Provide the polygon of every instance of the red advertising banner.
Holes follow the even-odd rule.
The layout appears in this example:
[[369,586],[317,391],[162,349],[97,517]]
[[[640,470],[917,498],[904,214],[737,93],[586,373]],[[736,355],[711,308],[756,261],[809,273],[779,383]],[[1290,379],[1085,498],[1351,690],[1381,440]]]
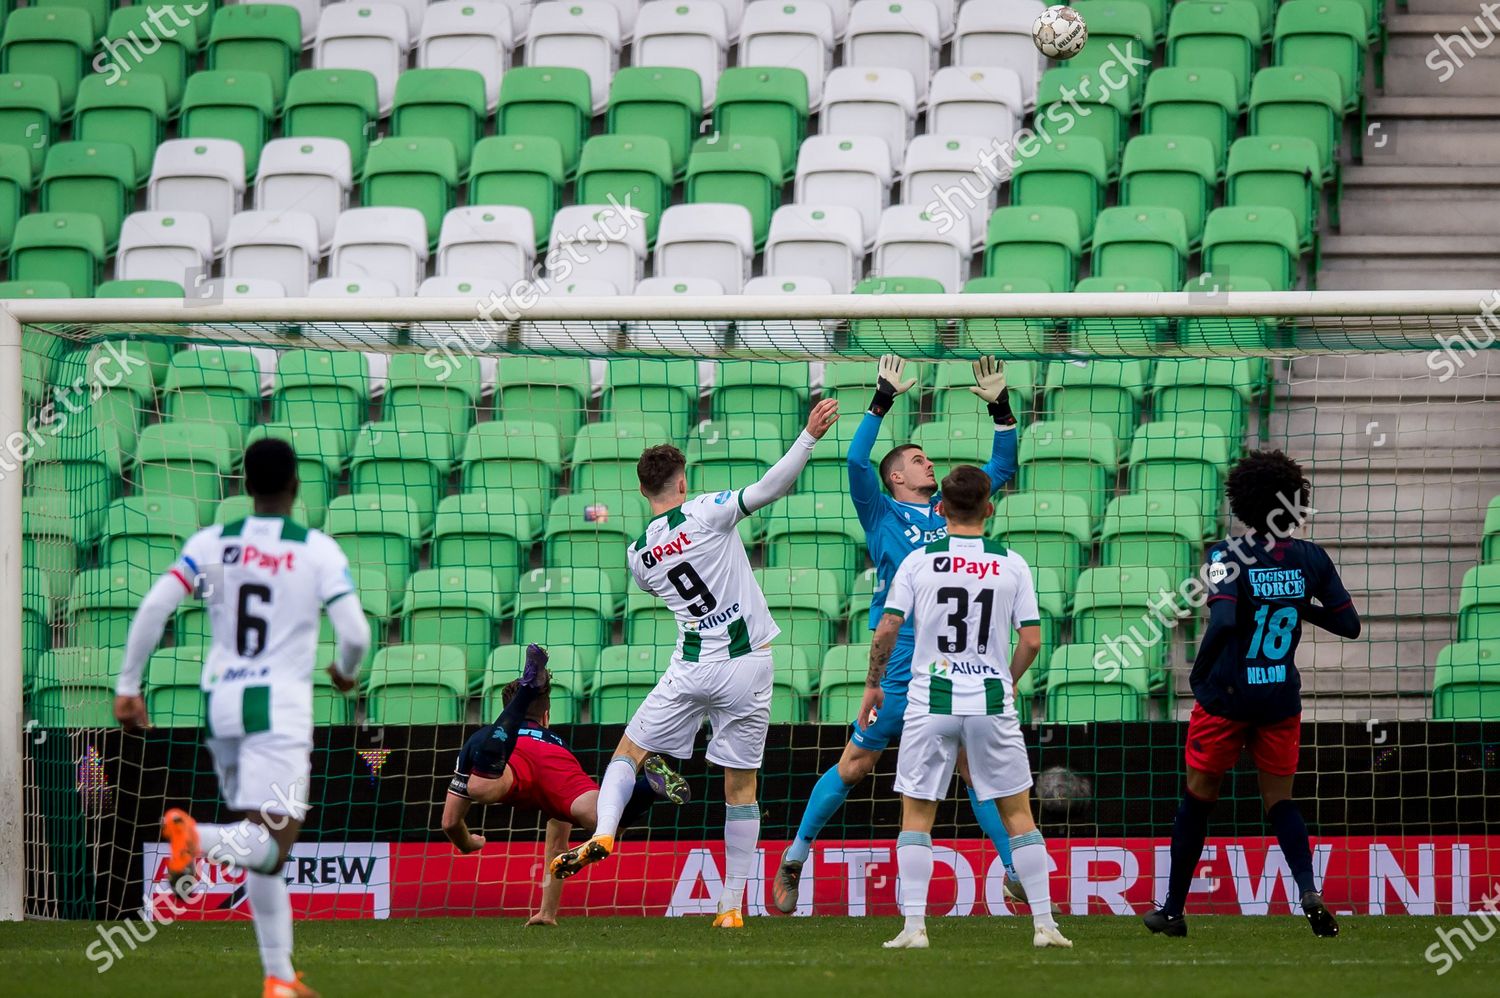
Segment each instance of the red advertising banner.
[[[350,843],[322,842],[295,844],[282,873],[288,882],[293,916],[300,918],[388,918],[389,898],[393,883],[389,856],[398,847],[384,843]],[[167,845],[153,842],[145,845],[142,856],[145,913],[153,920],[167,922],[182,920],[225,920],[251,916],[243,887],[244,875],[201,860],[198,866],[199,889],[185,903],[171,893],[166,869]]]

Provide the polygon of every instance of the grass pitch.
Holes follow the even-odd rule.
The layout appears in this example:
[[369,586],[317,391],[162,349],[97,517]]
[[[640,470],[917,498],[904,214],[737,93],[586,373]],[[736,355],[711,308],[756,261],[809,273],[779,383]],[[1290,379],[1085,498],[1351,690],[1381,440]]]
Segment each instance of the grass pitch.
[[[1442,976],[1424,955],[1442,928],[1454,928],[1465,919],[1399,917],[1341,918],[1342,935],[1333,941],[1314,938],[1299,917],[1191,917],[1188,939],[1152,938],[1133,917],[1062,918],[1060,924],[1076,945],[1072,951],[1032,949],[1029,918],[930,918],[931,950],[886,953],[879,944],[899,930],[898,918],[759,918],[739,932],[712,931],[706,919],[571,919],[554,928],[524,928],[519,921],[487,919],[298,922],[295,956],[309,983],[328,996],[411,996],[523,992],[585,998],[732,995],[738,996],[899,998],[1009,995],[1125,997],[1172,995],[1269,998],[1277,994],[1494,996],[1500,965],[1500,938],[1476,944]],[[30,996],[59,995],[258,996],[261,971],[249,923],[186,923],[169,926],[101,974],[84,952],[100,936],[92,922],[0,924],[0,965],[5,993]]]

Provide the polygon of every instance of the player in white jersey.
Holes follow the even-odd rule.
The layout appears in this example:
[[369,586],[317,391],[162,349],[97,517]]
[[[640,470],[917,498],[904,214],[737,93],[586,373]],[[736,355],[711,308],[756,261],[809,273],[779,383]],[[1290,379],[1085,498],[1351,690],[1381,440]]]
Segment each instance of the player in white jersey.
[[632,576],[640,588],[663,599],[677,619],[680,638],[668,669],[634,714],[601,783],[595,833],[587,842],[554,858],[550,870],[561,880],[610,855],[623,808],[631,795],[642,760],[653,753],[687,759],[705,717],[713,727],[705,758],[725,769],[726,871],[714,927],[740,928],[742,896],[755,859],[760,820],[756,786],[769,721],[773,669],[769,643],[780,633],[753,573],[736,525],[745,517],[788,494],[816,444],[838,418],[836,401],[829,399],[814,405],[805,428],[787,453],[760,480],[744,488],[686,499],[685,456],[674,446],[662,445],[645,450],[636,467],[641,490],[654,516],[626,554]]
[[198,858],[243,872],[265,974],[263,998],[305,998],[316,995],[293,969],[291,905],[282,870],[308,809],[313,697],[312,683],[321,614],[326,609],[337,638],[335,661],[327,668],[334,686],[344,692],[351,691],[372,638],[344,554],[332,539],[289,518],[299,486],[295,453],[285,441],[264,438],[247,448],[244,458],[244,490],[253,500],[253,514],[242,520],[201,530],[188,539],[181,557],[151,588],[133,619],[116,691],[115,717],[129,731],[150,725],[140,687],[144,667],[178,605],[189,596],[207,603],[213,636],[200,680],[207,699],[208,745],[226,805],[244,814],[243,821],[225,824],[200,823],[176,807],[163,816],[163,834],[170,846],[167,865],[175,891],[184,896],[193,889]]
[[1034,946],[1072,946],[1058,930],[1052,914],[1045,843],[1032,818],[1027,794],[1032,782],[1027,754],[1014,704],[1014,686],[1040,651],[1039,611],[1031,573],[1023,558],[984,536],[985,523],[994,512],[989,475],[975,466],[956,467],[943,481],[940,513],[947,519],[948,537],[912,552],[897,568],[870,651],[870,665],[861,717],[883,705],[881,681],[905,618],[911,617],[915,640],[895,789],[903,796],[902,830],[898,839],[899,903],[906,922],[900,935],[884,944],[886,948],[928,948],[925,911],[933,864],[931,833],[939,801],[947,796],[960,751],[967,753],[972,788],[980,800],[996,800],[1012,846],[1012,860],[1026,892],[1034,923]]

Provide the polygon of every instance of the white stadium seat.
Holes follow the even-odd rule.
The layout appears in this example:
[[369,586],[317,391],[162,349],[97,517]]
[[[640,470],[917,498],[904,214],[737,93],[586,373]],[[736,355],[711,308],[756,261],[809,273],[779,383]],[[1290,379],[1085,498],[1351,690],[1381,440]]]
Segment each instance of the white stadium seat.
[[467,277],[485,275],[507,287],[530,279],[535,255],[535,229],[530,210],[516,206],[487,205],[451,209],[444,217],[440,230],[436,268],[439,275]]
[[[640,349],[661,349],[690,350],[707,353],[724,345],[729,327],[728,321],[688,320],[648,320],[625,322],[624,329],[631,346]],[[635,296],[720,296],[724,294],[724,287],[710,278],[688,278],[654,277],[643,280],[635,289]]]
[[[994,156],[989,142],[972,136],[936,135],[917,135],[907,150],[902,188],[902,203],[935,213],[946,212],[967,228],[971,245],[977,247],[983,244],[988,218],[996,206],[999,187],[1010,171],[1004,160]],[[982,158],[987,152],[991,153],[987,160],[998,173],[985,171],[981,166]],[[936,201],[937,209],[928,208]]]
[[176,282],[187,291],[208,278],[214,257],[212,227],[207,215],[193,211],[171,212],[144,211],[131,213],[124,219],[115,258],[115,278],[122,280],[160,280]]
[[828,8],[832,17],[836,42],[842,42],[845,38],[849,26],[850,12],[855,0],[817,0]]
[[[565,281],[607,281],[619,294],[630,294],[643,275],[647,251],[644,226],[627,224],[618,209],[605,205],[575,205],[561,208],[554,217],[550,240],[548,280],[557,285]],[[562,248],[569,243],[575,244],[572,250]]]
[[224,256],[224,271],[227,278],[269,278],[277,281],[289,297],[303,297],[310,284],[317,276],[320,248],[317,220],[308,212],[292,211],[278,212],[249,211],[240,213],[231,218]]
[[204,213],[211,222],[215,252],[221,249],[228,230],[229,218],[242,208],[245,181],[244,148],[236,141],[224,139],[204,138],[167,140],[156,147],[148,188],[147,209],[154,211],[194,211]]
[[[399,297],[399,292],[395,284],[387,280],[377,278],[357,279],[330,277],[313,282],[307,293],[309,298],[337,298],[354,299]],[[354,336],[348,326],[342,323],[305,323],[304,332],[311,330],[352,347],[367,346],[373,339],[393,343],[398,339],[395,324],[371,321],[361,322],[358,334]],[[382,396],[386,389],[390,354],[386,352],[364,352],[372,397]]]
[[[195,293],[189,292],[188,299],[197,302],[214,303],[235,300],[286,298],[285,291],[277,281],[269,279],[220,277],[202,282]],[[268,347],[224,348],[241,350],[252,358],[257,368],[261,395],[269,395],[274,386],[276,367],[279,357],[278,351]],[[222,337],[222,329],[209,325],[196,325],[190,328],[208,338]],[[189,349],[199,349],[197,345]]]
[[951,64],[955,66],[1003,66],[1017,71],[1027,108],[1034,107],[1038,79],[1047,62],[1036,47],[1032,37],[1032,24],[1045,8],[1044,0],[1008,0],[1004,3],[987,3],[971,0],[959,8],[952,48]]
[[863,224],[858,210],[841,205],[793,204],[780,207],[773,216],[765,249],[765,274],[770,275],[810,275],[827,279],[834,293],[849,294],[863,275],[864,251]]
[[516,46],[520,45],[527,39],[532,11],[540,2],[546,2],[546,0],[485,0],[485,2],[498,6],[506,7],[510,11],[513,41]]
[[741,32],[746,0],[709,0],[724,10],[728,41],[732,43],[738,42]]
[[682,279],[704,277],[717,281],[729,294],[738,294],[750,276],[754,250],[753,223],[748,210],[740,204],[674,204],[662,213],[655,250],[654,271],[655,275]]
[[908,205],[892,205],[883,214],[876,242],[873,275],[887,277],[926,277],[939,281],[947,293],[958,293],[968,278],[972,256],[972,247],[967,231],[960,226],[951,226],[946,233],[940,231],[940,225],[919,207]]
[[957,9],[960,4],[960,0],[931,0],[938,14],[941,27],[942,40],[950,40],[955,30]]
[[723,7],[709,0],[651,0],[640,8],[632,59],[637,66],[686,68],[697,72],[702,83],[704,111],[713,105],[719,76],[726,66],[728,33]]
[[406,16],[408,39],[413,41],[417,38],[420,28],[429,0],[380,0],[380,2],[392,4],[401,8]]
[[501,3],[464,0],[444,0],[428,7],[422,22],[417,48],[416,63],[421,68],[463,68],[478,72],[485,79],[487,108],[492,113],[497,107],[501,77],[511,66],[511,51],[515,44],[510,11]]
[[848,206],[856,209],[861,216],[865,250],[872,248],[881,213],[890,202],[893,172],[889,147],[882,138],[865,135],[827,135],[808,136],[799,149],[794,190],[796,202]]
[[641,0],[604,0],[610,5],[614,6],[616,10],[622,43],[628,43],[632,41],[637,30],[638,12],[641,5]]
[[989,141],[1000,140],[1008,142],[1019,128],[1025,116],[1025,101],[1021,80],[1013,70],[1004,67],[972,66],[945,67],[934,78],[928,111],[927,132],[954,135],[972,135]]
[[[519,342],[524,346],[554,350],[573,350],[601,356],[617,348],[618,325],[599,321],[572,322],[527,320],[523,317],[517,326]],[[571,279],[564,283],[543,281],[538,284],[539,300],[610,297],[616,296],[619,290],[608,280]]]
[[617,8],[605,0],[574,0],[574,2],[554,2],[541,4],[534,8],[525,53],[526,66],[567,67],[581,69],[590,78],[593,113],[597,115],[606,108],[610,82],[619,66],[621,35]]
[[330,276],[360,281],[376,278],[391,281],[400,296],[413,296],[425,271],[428,254],[428,244],[425,222],[421,213],[412,208],[400,207],[382,208],[367,207],[350,209],[340,216],[336,227],[329,270]]
[[902,155],[913,134],[917,108],[915,84],[910,73],[901,69],[840,67],[828,75],[820,130],[827,135],[870,135],[884,139],[890,152],[890,164],[893,171],[899,170]]
[[[303,49],[309,47],[314,39],[323,7],[321,0],[273,0],[279,4],[293,7],[298,11],[301,27],[301,41]],[[242,3],[272,2],[272,0],[238,0]],[[200,36],[200,44],[204,39]]]
[[[785,351],[790,344],[807,351],[834,350],[834,335],[838,326],[838,320],[806,319],[787,319],[770,319],[752,323],[738,323],[735,332],[736,345],[740,348],[773,352]],[[826,295],[834,293],[832,287],[824,278],[808,275],[759,276],[746,284],[744,294],[787,296]]]
[[[496,321],[503,324],[498,327],[472,326],[461,334],[451,322],[414,323],[409,333],[412,344],[450,350],[454,353],[474,353],[479,364],[481,384],[493,387],[499,360],[488,350],[504,345],[503,340],[506,335],[503,317],[496,316]],[[503,298],[513,290],[514,284],[491,277],[473,276],[433,276],[425,279],[418,288],[417,297],[464,298],[475,301],[477,313],[480,303],[489,303],[494,295]],[[491,342],[484,341],[487,334]]]
[[326,277],[314,282],[308,288],[308,297],[321,298],[374,298],[399,297],[398,287],[389,280],[378,278],[357,279],[340,277]]
[[902,0],[899,4],[886,0],[860,0],[852,7],[844,50],[844,66],[863,68],[900,68],[911,72],[916,88],[918,105],[925,104],[932,75],[937,68],[942,36],[942,26],[936,7],[928,0]]
[[829,8],[818,2],[791,4],[776,0],[756,0],[746,7],[739,43],[737,64],[741,66],[788,67],[801,70],[807,78],[809,93],[809,110],[815,112],[821,105],[825,79],[830,68],[835,42],[833,18]]
[[352,176],[350,150],[345,142],[335,138],[302,137],[275,139],[263,146],[253,192],[255,210],[275,212],[291,210],[306,211],[317,220],[321,252],[330,247],[338,215],[348,207]]
[[313,65],[317,68],[358,69],[369,71],[376,79],[379,108],[382,115],[388,114],[392,106],[397,77],[405,67],[412,33],[406,8],[388,3],[340,2],[325,7],[320,21],[313,54]]
[[834,293],[831,285],[826,279],[809,275],[768,275],[755,278],[746,283],[743,293],[759,295],[824,295]]

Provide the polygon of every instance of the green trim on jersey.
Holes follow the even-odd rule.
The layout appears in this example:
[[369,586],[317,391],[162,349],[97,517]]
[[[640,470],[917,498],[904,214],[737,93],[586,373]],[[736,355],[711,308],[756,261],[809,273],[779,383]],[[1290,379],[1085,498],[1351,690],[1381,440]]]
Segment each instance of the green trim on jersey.
[[251,686],[244,688],[242,695],[242,724],[245,735],[271,731],[271,711],[270,698],[271,688],[267,686]]
[[994,555],[1003,556],[1007,554],[1007,548],[997,540],[990,538],[985,538],[983,544],[985,552]]
[[243,518],[224,525],[220,536],[224,538],[241,536],[248,518],[280,520],[282,524],[281,533],[281,540],[297,543],[306,543],[309,528],[285,516],[252,514],[252,517]]
[[985,678],[984,682],[985,692],[985,715],[992,715],[1004,714],[1005,709],[1005,690],[1003,680],[996,678]]
[[225,524],[222,528],[220,537],[224,538],[240,536],[246,521],[244,518]]
[[949,538],[945,537],[926,546],[923,550],[928,553],[945,552],[949,551]]
[[750,654],[752,650],[747,624],[742,617],[731,621],[727,628],[727,632],[730,642],[728,649],[728,654],[731,659],[740,657]]
[[701,656],[702,644],[702,635],[695,631],[684,631],[682,637],[682,647],[681,654],[684,662],[698,662]]
[[929,713],[936,715],[953,715],[953,685],[952,680],[941,676],[931,676],[929,682]]
[[651,525],[657,520],[666,517],[668,527],[677,527],[686,521],[680,504],[652,517],[648,520],[642,533],[632,546],[642,551],[645,547],[647,534]]
[[323,606],[325,609],[340,600],[348,596],[353,595],[354,590],[350,589],[340,593],[332,597],[324,602]]
[[901,610],[888,607],[883,608],[883,613],[893,615],[904,619],[905,613]]
[[1030,619],[1028,620],[1024,620],[1020,622],[1020,627],[1037,626],[1041,623],[1039,619]]
[[744,490],[737,490],[736,495],[736,502],[742,514],[748,517],[751,513],[746,506],[744,500]]

